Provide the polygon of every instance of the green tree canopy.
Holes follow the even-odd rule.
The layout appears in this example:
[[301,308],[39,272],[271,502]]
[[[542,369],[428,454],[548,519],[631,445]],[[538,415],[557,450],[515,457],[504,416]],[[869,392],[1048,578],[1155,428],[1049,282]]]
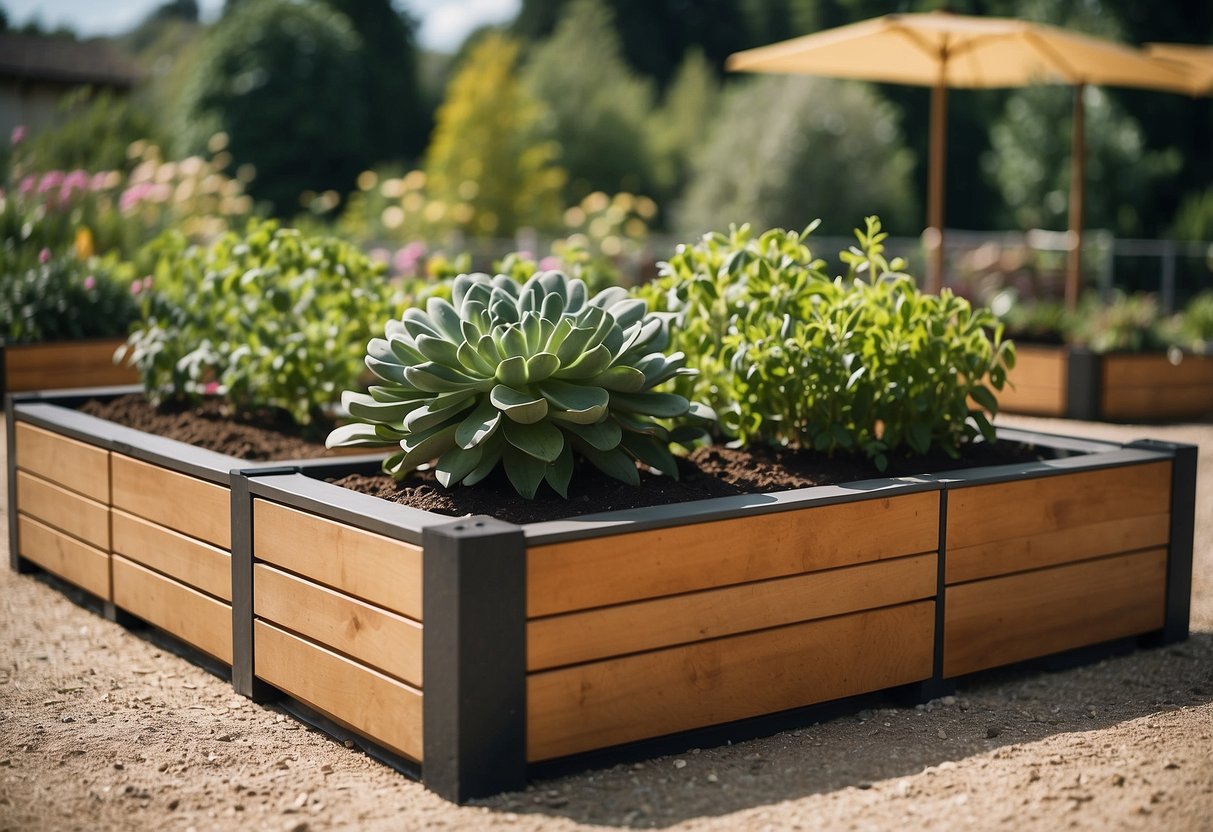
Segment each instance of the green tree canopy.
[[592,191],[650,193],[654,185],[653,165],[646,121],[655,101],[652,85],[632,71],[623,59],[610,9],[595,0],[574,0],[551,37],[533,50],[522,75],[529,90],[550,109],[550,118],[547,125],[550,137],[560,145],[560,162],[569,174],[567,200],[574,203]]
[[815,218],[823,218],[822,233],[845,234],[870,214],[879,214],[893,233],[914,233],[915,197],[910,175],[914,160],[903,144],[896,111],[866,85],[816,78],[762,75],[728,89],[706,144],[694,157],[692,180],[677,210],[677,228],[691,234],[748,222],[757,228],[778,227],[802,228]]
[[519,44],[504,36],[493,34],[482,38],[449,85],[446,98],[437,113],[435,131],[425,161],[428,196],[454,226],[476,236],[509,236],[522,227],[548,229],[559,223],[562,204],[560,195],[565,173],[554,163],[556,148],[539,135],[538,127],[544,113],[542,105],[532,97],[515,75]]
[[313,0],[243,0],[210,31],[181,98],[180,151],[201,152],[215,132],[227,133],[234,164],[252,164],[257,174],[249,189],[255,199],[268,201],[277,215],[289,215],[298,209],[300,194],[306,190],[348,190],[358,172],[368,164],[365,140],[370,129],[365,106],[358,94],[364,83],[359,40],[344,16]]

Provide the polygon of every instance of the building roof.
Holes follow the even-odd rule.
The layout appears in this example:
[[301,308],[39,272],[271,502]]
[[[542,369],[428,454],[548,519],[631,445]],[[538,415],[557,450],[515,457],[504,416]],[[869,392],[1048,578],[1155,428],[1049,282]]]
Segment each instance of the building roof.
[[54,82],[69,84],[94,84],[121,87],[131,87],[141,78],[142,72],[134,61],[103,40],[77,41],[65,38],[9,33],[0,33],[0,79]]

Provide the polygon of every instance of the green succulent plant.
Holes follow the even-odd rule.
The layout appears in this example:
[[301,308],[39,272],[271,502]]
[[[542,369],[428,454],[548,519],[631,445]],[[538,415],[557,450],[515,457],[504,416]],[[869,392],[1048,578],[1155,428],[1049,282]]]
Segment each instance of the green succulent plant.
[[[712,414],[682,396],[653,389],[676,376],[689,374],[683,353],[664,354],[668,339],[665,317],[649,313],[645,302],[614,286],[590,298],[583,282],[552,271],[537,273],[523,284],[508,275],[462,274],[453,281],[451,302],[435,297],[385,325],[385,337],[371,340],[365,363],[381,382],[366,393],[346,392],[341,401],[356,421],[338,428],[328,436],[328,447],[400,445],[400,450],[384,461],[383,470],[397,478],[436,458],[436,478],[445,486],[480,483],[500,462],[516,491],[532,499],[543,481],[565,498],[578,454],[612,478],[638,485],[637,460],[675,478],[679,472],[667,444],[690,441],[702,432],[686,422]],[[673,428],[657,420],[682,420]]]

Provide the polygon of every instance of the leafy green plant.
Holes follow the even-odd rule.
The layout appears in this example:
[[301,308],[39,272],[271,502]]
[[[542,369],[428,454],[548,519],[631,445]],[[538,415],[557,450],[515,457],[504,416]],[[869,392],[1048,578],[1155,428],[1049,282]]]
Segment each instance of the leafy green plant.
[[142,320],[131,333],[126,349],[130,362],[138,367],[149,399],[158,403],[170,399],[197,400],[206,395],[220,396],[235,408],[281,408],[304,426],[337,401],[339,390],[357,386],[362,375],[363,346],[374,334],[366,320],[387,318],[399,312],[398,290],[383,279],[383,268],[349,244],[333,238],[314,237],[267,222],[252,221],[243,235],[230,231],[208,246],[190,245],[179,231],[163,235],[143,252],[150,273]]
[[22,266],[5,252],[0,254],[0,338],[13,343],[29,343],[125,335],[128,327],[139,313],[131,290],[140,288],[131,282],[131,271],[113,257],[78,259],[72,254],[55,255],[48,249],[42,249],[36,264]]
[[1208,350],[1213,343],[1213,290],[1207,290],[1196,295],[1189,301],[1181,315],[1174,341],[1182,346],[1203,352]]
[[858,245],[841,255],[849,273],[831,281],[804,241],[814,225],[801,234],[775,228],[755,237],[748,225],[705,236],[696,246],[683,246],[662,268],[662,277],[641,293],[659,308],[676,314],[671,326],[672,345],[691,356],[689,365],[701,372],[692,379],[680,379],[679,393],[705,401],[717,411],[724,435],[742,442],[769,442],[826,452],[862,452],[883,470],[890,454],[906,449],[923,454],[936,447],[954,456],[965,442],[980,436],[994,438],[989,416],[997,412],[995,392],[1003,387],[1015,354],[993,315],[946,291],[937,297],[920,292],[910,277],[897,271],[905,264],[886,261],[879,221],[871,216],[864,231],[856,231]]
[[385,326],[385,337],[370,341],[365,363],[381,382],[366,393],[346,392],[341,400],[356,421],[338,428],[327,438],[329,447],[399,445],[400,450],[384,461],[384,471],[398,478],[435,458],[438,481],[445,486],[479,483],[501,463],[515,490],[532,499],[543,481],[565,498],[578,454],[610,477],[638,485],[637,460],[675,478],[678,470],[667,445],[671,441],[688,441],[701,432],[686,425],[671,430],[657,420],[706,414],[682,396],[654,389],[664,382],[688,373],[682,353],[663,354],[669,340],[664,320],[618,287],[590,297],[583,282],[550,270],[535,275],[522,284],[508,275],[463,274],[454,280],[451,302],[431,297],[424,310],[412,308]]
[[1156,297],[1146,294],[1129,295],[1118,291],[1110,302],[1104,302],[1095,295],[1086,295],[1075,317],[1070,342],[1087,347],[1097,353],[1165,350],[1170,345],[1163,331],[1163,318]]

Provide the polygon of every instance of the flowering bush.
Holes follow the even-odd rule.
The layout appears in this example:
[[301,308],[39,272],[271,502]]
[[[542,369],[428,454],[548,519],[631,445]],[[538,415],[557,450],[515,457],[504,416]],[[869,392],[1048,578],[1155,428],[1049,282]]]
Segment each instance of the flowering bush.
[[138,293],[142,286],[131,282],[131,267],[118,263],[115,257],[79,259],[72,254],[54,257],[48,248],[38,252],[36,263],[24,267],[12,263],[18,258],[3,258],[11,267],[4,268],[4,278],[0,282],[0,339],[15,343],[26,343],[124,335],[138,311],[132,292]]

